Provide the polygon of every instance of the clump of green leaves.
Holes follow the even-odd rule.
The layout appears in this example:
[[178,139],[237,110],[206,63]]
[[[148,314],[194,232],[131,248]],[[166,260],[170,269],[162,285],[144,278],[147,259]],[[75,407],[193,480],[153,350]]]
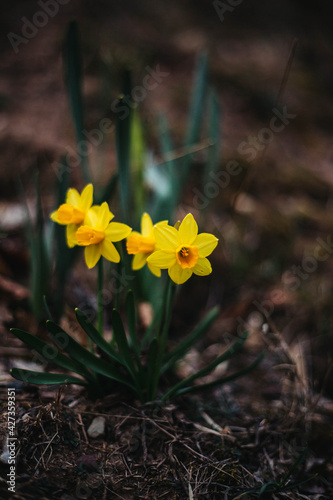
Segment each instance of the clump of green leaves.
[[90,351],[79,344],[57,324],[49,319],[46,325],[54,346],[22,330],[12,328],[12,333],[39,354],[41,360],[45,362],[45,366],[50,362],[76,374],[74,375],[30,371],[25,369],[13,368],[10,372],[14,378],[28,383],[41,384],[75,384],[85,386],[91,395],[101,396],[123,388],[135,394],[142,403],[156,399],[167,400],[188,393],[219,385],[246,374],[260,362],[261,356],[252,364],[240,371],[204,384],[194,384],[201,378],[209,374],[221,363],[229,359],[238,352],[246,340],[248,333],[244,333],[222,354],[201,370],[174,385],[163,393],[159,392],[160,377],[173,369],[179,360],[183,358],[196,341],[207,333],[219,312],[217,306],[208,312],[198,325],[172,351],[166,352],[166,344],[169,327],[173,291],[168,287],[166,300],[168,304],[165,311],[163,306],[157,313],[151,326],[140,343],[138,339],[136,327],[136,313],[133,292],[129,291],[126,298],[126,316],[129,336],[127,337],[124,324],[118,311],[114,309],[112,314],[113,342],[107,342],[83,312],[76,308],[76,319],[95,348],[95,352]]

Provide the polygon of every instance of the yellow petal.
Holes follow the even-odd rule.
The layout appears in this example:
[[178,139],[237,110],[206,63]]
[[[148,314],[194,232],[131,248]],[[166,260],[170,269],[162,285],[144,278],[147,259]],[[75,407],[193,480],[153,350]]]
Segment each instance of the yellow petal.
[[51,220],[60,224],[61,224],[63,223],[59,222],[58,216],[58,212],[57,210],[53,212],[50,215]]
[[112,215],[109,209],[108,203],[104,202],[100,207],[98,212],[97,215],[98,219],[98,223],[97,224],[99,229],[104,230],[106,229],[112,217],[111,218]]
[[80,201],[80,206],[81,210],[86,211],[90,208],[93,202],[93,186],[92,184],[88,184],[83,190],[81,194]]
[[190,213],[186,215],[179,227],[179,233],[181,241],[181,243],[191,245],[197,236],[198,232],[198,226],[192,214]]
[[177,263],[175,264],[169,268],[168,273],[171,279],[177,284],[181,284],[188,280],[191,277],[192,273],[192,269],[186,268],[184,269]]
[[157,277],[160,277],[161,275],[161,271],[158,267],[154,266],[149,263],[147,263],[147,265],[149,269],[152,273],[153,274]]
[[85,247],[85,260],[86,264],[89,269],[93,268],[97,263],[99,259],[101,256],[101,246],[102,245],[98,244],[96,245],[92,245]]
[[153,233],[154,227],[151,219],[148,213],[144,213],[142,216],[141,221],[141,232],[143,236],[149,236]]
[[193,243],[193,246],[195,246],[198,248],[198,252],[200,257],[206,257],[212,253],[212,252],[215,248],[217,246],[218,240],[214,235],[207,233],[200,233],[196,238]]
[[161,225],[168,225],[168,220],[165,220],[161,221],[155,224],[155,227],[157,227]]
[[120,256],[117,250],[113,244],[109,241],[105,240],[101,243],[101,253],[103,257],[112,262],[117,262],[117,264],[120,260]]
[[107,227],[105,230],[105,237],[109,240],[115,242],[120,241],[126,238],[130,234],[132,230],[128,225],[121,223],[115,222],[111,222]]
[[154,234],[156,241],[156,245],[163,250],[167,252],[171,252],[176,250],[180,244],[180,238],[177,230],[171,226],[166,224],[163,224],[155,226]]
[[80,196],[78,192],[75,188],[70,188],[67,192],[66,199],[66,203],[74,206],[75,207],[79,207],[80,201]]
[[210,263],[208,259],[204,258],[200,258],[195,266],[194,265],[193,271],[196,275],[200,276],[204,276],[208,275],[212,272],[212,268]]
[[75,237],[75,234],[79,226],[75,224],[70,224],[66,226],[66,231],[67,245],[71,248],[73,248],[76,244],[77,246],[77,241]]
[[86,213],[84,220],[84,223],[85,225],[89,225],[91,227],[96,227],[98,223],[99,206],[92,206]]
[[142,268],[146,263],[147,258],[147,254],[145,254],[139,253],[135,255],[132,261],[132,269],[134,270],[138,270]]
[[151,254],[147,259],[147,263],[162,269],[165,269],[173,265],[176,261],[176,257],[175,253],[169,253],[162,251],[156,251]]

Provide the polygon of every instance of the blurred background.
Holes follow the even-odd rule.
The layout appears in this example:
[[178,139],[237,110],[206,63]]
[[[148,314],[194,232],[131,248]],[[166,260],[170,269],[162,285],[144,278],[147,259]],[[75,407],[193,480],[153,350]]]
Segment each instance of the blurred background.
[[[18,178],[22,182],[30,207],[36,204],[33,176],[38,169],[46,217],[54,206],[54,186],[60,156],[75,151],[75,136],[65,84],[62,51],[68,21],[78,20],[83,56],[85,125],[87,132],[97,129],[102,118],[114,119],[112,104],[121,90],[121,75],[124,70],[131,69],[134,83],[141,86],[149,66],[159,84],[149,91],[138,107],[151,153],[159,159],[156,131],[156,115],[163,112],[168,118],[176,147],[180,147],[186,123],[192,81],[198,54],[205,50],[209,58],[209,79],[220,100],[222,121],[220,158],[217,173],[234,168],[226,187],[215,179],[212,186],[197,184],[197,174],[205,163],[206,148],[192,155],[193,177],[178,213],[191,211],[200,218],[207,198],[210,204],[205,230],[215,233],[222,243],[212,257],[215,278],[203,284],[195,280],[183,287],[183,298],[195,291],[192,302],[183,300],[178,327],[182,328],[193,320],[193,302],[203,305],[220,303],[224,309],[218,328],[209,340],[218,340],[222,330],[233,333],[243,321],[259,332],[269,316],[294,351],[301,355],[311,389],[333,396],[332,376],[327,376],[333,352],[332,332],[333,206],[333,104],[333,52],[331,23],[333,7],[329,2],[290,0],[267,2],[252,0],[216,2],[200,0],[135,1],[20,0],[2,4],[0,50],[0,231],[0,276],[2,345],[6,346],[8,325],[28,328],[29,319],[25,304],[29,279],[29,250],[24,231],[26,220]],[[98,146],[90,148],[89,156],[96,184],[101,186],[116,168],[114,131],[109,131]],[[72,169],[72,185],[83,186],[78,170]],[[291,63],[284,80],[288,59]]]

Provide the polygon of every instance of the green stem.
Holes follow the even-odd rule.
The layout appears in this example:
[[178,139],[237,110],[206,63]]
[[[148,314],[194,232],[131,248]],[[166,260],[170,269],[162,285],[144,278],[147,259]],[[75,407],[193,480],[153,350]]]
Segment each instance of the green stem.
[[120,303],[121,293],[123,290],[124,285],[121,282],[120,278],[122,275],[123,268],[124,264],[124,258],[126,254],[126,252],[124,256],[122,245],[121,242],[117,242],[116,241],[115,246],[118,251],[120,255],[120,261],[119,263],[115,265],[116,274],[115,283],[114,309],[115,308],[118,312],[120,307]]
[[169,277],[167,279],[162,306],[164,309],[161,315],[161,323],[160,323],[157,335],[158,348],[156,361],[153,379],[153,383],[151,393],[151,400],[155,400],[158,387],[159,378],[160,378],[163,359],[165,353],[165,349],[168,335],[169,328],[171,320],[171,315],[173,304],[176,287]]
[[114,308],[118,311],[119,311],[120,301],[121,286],[119,278],[119,274],[121,277],[122,269],[122,261],[120,261],[116,266],[117,274],[118,272],[116,279],[116,287],[114,304]]
[[98,325],[98,331],[103,338],[104,334],[104,315],[103,292],[104,275],[103,266],[103,258],[102,256],[99,260],[98,264],[97,293],[97,303]]

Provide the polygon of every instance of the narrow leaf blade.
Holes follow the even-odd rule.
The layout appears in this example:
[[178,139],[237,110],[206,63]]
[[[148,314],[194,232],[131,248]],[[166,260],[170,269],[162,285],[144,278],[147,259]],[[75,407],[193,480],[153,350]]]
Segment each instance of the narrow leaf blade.
[[123,363],[124,363],[134,379],[135,379],[135,369],[133,361],[127,339],[124,327],[120,315],[116,309],[113,309],[112,316],[112,322],[115,340],[118,347],[120,357]]
[[[118,167],[120,190],[120,198],[123,217],[125,220],[129,221],[130,192],[130,155],[131,123],[131,109],[123,97],[120,97],[117,107],[118,109],[123,111],[123,113],[118,113],[116,121],[116,146]],[[131,80],[130,73],[126,71],[124,78],[124,89],[123,93],[125,96],[131,94]]]
[[136,324],[136,314],[134,296],[133,291],[129,290],[126,297],[126,313],[128,325],[128,328],[130,336],[132,346],[137,355],[139,352],[139,348],[137,339]]
[[106,362],[93,354],[79,344],[58,325],[48,320],[47,324],[47,328],[56,344],[67,352],[69,356],[83,364],[94,372],[98,373],[132,388],[134,387],[128,382],[127,378],[123,375],[109,363]]
[[29,370],[17,368],[12,368],[10,371],[11,375],[16,379],[28,383],[39,384],[44,385],[63,384],[67,384],[88,385],[83,380],[73,376],[62,374],[45,373],[41,372],[36,372]]
[[215,368],[220,364],[228,359],[232,356],[239,350],[246,340],[250,332],[246,332],[243,336],[239,338],[221,355],[217,357],[214,361],[210,363],[205,367],[194,374],[181,381],[177,384],[164,395],[163,399],[166,399],[174,395],[184,388],[192,384],[193,381],[199,378],[203,377],[211,372]]
[[116,351],[112,347],[101,335],[91,322],[88,319],[84,313],[77,308],[76,307],[75,311],[78,322],[85,332],[94,343],[103,351],[114,361],[120,363],[121,361]]
[[186,337],[179,345],[170,352],[165,355],[164,360],[166,364],[164,370],[168,369],[176,363],[179,359],[183,358],[190,348],[196,341],[199,337],[205,334],[209,329],[217,317],[221,308],[215,307],[209,311],[202,320],[196,327],[191,334]]
[[245,375],[254,369],[261,362],[264,357],[264,354],[262,354],[257,357],[255,361],[242,370],[228,376],[221,377],[211,382],[194,386],[188,387],[181,389],[174,394],[174,396],[197,392],[220,385],[222,385],[228,382],[232,381]]
[[[82,87],[82,68],[78,27],[76,21],[71,21],[68,28],[66,39],[64,55],[64,59],[66,75],[66,80],[70,104],[74,123],[77,141],[78,145],[82,141],[86,142],[86,139],[83,134],[84,129],[83,110]],[[84,180],[87,184],[91,181],[88,162],[86,154],[78,155]]]
[[74,360],[69,358],[61,353],[53,346],[36,337],[29,333],[19,329],[13,328],[10,331],[18,338],[23,342],[29,346],[42,355],[45,360],[52,362],[66,369],[77,373],[85,377],[90,378],[90,375],[86,368],[80,363]]

